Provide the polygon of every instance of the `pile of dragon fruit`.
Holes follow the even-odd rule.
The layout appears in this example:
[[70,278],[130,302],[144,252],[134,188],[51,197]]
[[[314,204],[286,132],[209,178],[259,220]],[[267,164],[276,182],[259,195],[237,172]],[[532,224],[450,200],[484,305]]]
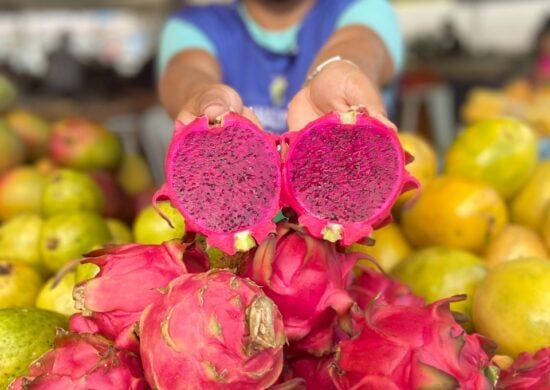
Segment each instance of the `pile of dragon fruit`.
[[[500,371],[493,358],[495,345],[480,335],[466,333],[449,307],[459,296],[428,304],[402,284],[373,268],[357,269],[357,259],[366,255],[350,252],[345,246],[367,238],[371,231],[389,221],[391,206],[402,191],[414,187],[416,182],[404,169],[410,158],[401,148],[394,133],[363,113],[354,112],[350,115],[330,114],[297,133],[274,138],[235,114],[225,116],[222,123],[209,125],[204,117],[176,131],[167,159],[167,183],[154,199],[168,198],[180,210],[193,233],[179,240],[156,245],[133,244],[101,249],[87,255],[83,261],[99,267],[95,276],[80,283],[73,292],[79,312],[70,319],[70,332],[60,332],[53,349],[33,363],[27,376],[19,378],[10,385],[10,389],[386,389],[536,389],[543,385],[540,373],[550,368],[550,348],[533,355],[520,356],[512,366]],[[205,252],[211,246],[226,252],[214,264]],[[276,224],[272,220],[282,207],[286,217]]]

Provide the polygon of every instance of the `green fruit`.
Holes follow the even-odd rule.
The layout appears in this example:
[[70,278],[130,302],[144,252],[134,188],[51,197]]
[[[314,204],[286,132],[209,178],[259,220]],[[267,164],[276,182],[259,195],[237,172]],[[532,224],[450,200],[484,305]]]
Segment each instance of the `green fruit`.
[[105,222],[99,215],[87,212],[78,212],[76,213],[59,214],[47,219],[44,223],[40,244],[41,252],[45,266],[50,270],[55,272],[70,260],[76,259],[95,248],[111,241],[111,235]]
[[0,308],[26,306],[33,306],[43,281],[41,276],[38,271],[25,264],[3,260],[0,260]]
[[25,160],[25,148],[21,139],[8,128],[4,122],[0,122],[0,174],[8,169],[20,164]]
[[524,185],[531,175],[537,162],[537,145],[535,133],[526,125],[514,119],[493,119],[479,122],[469,127],[460,134],[449,149],[446,158],[445,171],[447,175],[464,177],[482,180],[497,190],[501,196],[507,199],[513,195]]
[[75,283],[78,284],[83,281],[86,280],[93,278],[100,270],[99,266],[95,264],[89,263],[79,263],[77,267],[76,266],[75,277]]
[[534,353],[541,348],[550,346],[550,261],[546,259],[537,259],[532,258],[512,261],[499,264],[491,270],[487,277],[480,282],[475,292],[473,303],[473,321],[477,331],[496,342],[498,346],[498,353],[515,356],[522,352]]
[[22,213],[39,213],[41,210],[41,201],[44,187],[46,183],[46,179],[37,169],[30,167],[19,167],[11,170],[3,175],[0,179],[0,220],[5,220]]
[[28,373],[28,365],[52,348],[58,328],[67,328],[67,318],[57,313],[35,308],[10,308],[0,310],[0,388],[5,389],[11,381],[17,377]]
[[420,250],[410,255],[393,269],[392,275],[401,281],[409,285],[414,293],[423,297],[430,303],[453,295],[466,294],[467,300],[451,303],[451,309],[471,317],[472,298],[476,285],[486,274],[486,268],[482,259],[466,251],[443,247],[433,247]]
[[17,91],[14,85],[7,77],[0,73],[0,112],[10,108],[16,101],[17,97]]
[[134,223],[133,230],[133,234],[136,242],[143,244],[157,244],[174,239],[182,238],[185,234],[185,223],[183,218],[179,212],[167,202],[159,202],[158,206],[163,214],[171,221],[173,227],[170,226],[167,221],[162,218],[152,206],[148,206],[139,213]]
[[132,242],[132,234],[129,227],[125,223],[121,221],[116,219],[110,218],[111,219],[106,219],[106,223],[108,227],[112,237],[112,243],[117,244],[123,244]]
[[39,117],[38,116],[27,111],[19,110],[13,110],[7,114],[5,119],[11,130],[19,136],[24,143],[31,161],[35,161],[47,155],[49,141],[51,133],[51,128],[50,124]]
[[5,222],[0,228],[0,255],[2,259],[22,262],[33,266],[37,269],[42,269],[43,265],[41,259],[39,242],[43,223],[42,219],[37,214],[22,214]]
[[47,216],[64,213],[80,211],[87,211],[100,213],[103,208],[104,199],[100,188],[89,176],[83,173],[67,169],[61,169],[51,175],[45,187],[42,199],[42,212]]
[[122,144],[117,136],[99,124],[80,118],[69,118],[58,122],[54,125],[49,146],[49,152],[54,161],[63,166],[83,170],[106,169],[108,170],[117,168],[122,158]]
[[[43,287],[38,296],[36,302],[36,307],[52,311],[69,316],[76,312],[74,299],[72,294],[75,283],[75,272],[69,272],[60,279],[56,281],[56,277],[49,279]],[[58,282],[54,285],[52,284]]]
[[134,196],[144,191],[154,188],[154,181],[148,165],[142,156],[135,154],[124,154],[121,165],[117,173],[117,179],[126,192],[131,195]]

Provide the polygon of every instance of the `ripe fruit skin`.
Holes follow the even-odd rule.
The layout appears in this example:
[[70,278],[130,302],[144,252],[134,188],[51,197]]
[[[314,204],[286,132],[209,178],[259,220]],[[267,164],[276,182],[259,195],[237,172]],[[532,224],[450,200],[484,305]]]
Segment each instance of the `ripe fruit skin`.
[[284,326],[293,353],[304,352],[320,356],[332,350],[335,338],[334,326],[339,316],[347,313],[353,302],[346,288],[351,270],[359,256],[355,254],[338,252],[335,244],[310,236],[303,227],[285,222],[279,222],[276,236],[272,235],[259,246],[249,263],[245,275],[262,287],[266,295],[275,302],[285,321]]
[[499,353],[514,356],[522,352],[534,352],[550,344],[550,289],[550,261],[543,259],[523,259],[514,261],[502,263],[493,268],[486,278],[479,283],[473,298],[472,317],[476,330],[495,341],[499,347]]
[[33,306],[37,295],[43,282],[42,277],[39,272],[32,267],[22,263],[0,260],[0,308],[20,307]]
[[146,377],[151,386],[158,390],[185,389],[244,390],[264,389],[275,383],[281,374],[283,363],[283,346],[286,340],[281,316],[273,302],[265,296],[260,288],[248,279],[241,278],[230,272],[217,270],[198,274],[185,274],[172,281],[161,299],[148,306],[140,318],[140,350]]
[[51,125],[37,116],[27,111],[19,110],[14,110],[7,114],[5,119],[11,130],[19,136],[23,141],[29,157],[32,162],[45,156],[46,156],[51,132]]
[[[471,317],[472,298],[477,284],[488,273],[483,259],[467,251],[444,247],[430,247],[414,252],[396,267],[392,272],[392,276],[411,287],[413,293],[423,297],[429,303],[455,295],[466,294],[466,299],[450,303],[451,310],[459,312]],[[465,328],[471,331],[471,323],[467,322]]]
[[55,272],[69,261],[80,258],[86,253],[97,247],[110,242],[112,238],[108,228],[104,220],[97,214],[86,212],[59,214],[49,218],[44,222],[40,242],[40,248],[44,264],[50,271]]
[[426,185],[416,203],[403,211],[401,221],[404,233],[412,244],[418,247],[435,246],[446,246],[478,252],[482,252],[488,243],[494,236],[498,235],[508,220],[506,206],[496,191],[486,184],[471,179],[447,176],[442,176],[433,180]]
[[[407,169],[411,175],[419,181],[421,189],[424,186],[436,176],[438,163],[436,153],[430,144],[425,140],[419,136],[411,133],[399,133],[398,136],[404,150],[411,154],[415,159],[407,165]],[[401,209],[406,202],[409,201],[418,190],[412,190],[399,196],[392,209],[392,214],[397,217],[401,214]]]
[[55,312],[68,316],[73,314],[77,311],[75,307],[75,302],[72,295],[75,284],[75,272],[69,272],[61,278],[57,277],[52,277],[44,284],[37,297],[35,306],[47,310]]
[[18,261],[32,266],[38,270],[43,271],[43,265],[41,257],[39,244],[43,222],[40,216],[36,214],[28,213],[30,214],[21,214],[10,219],[0,226],[0,258],[6,260]]
[[22,213],[41,213],[41,203],[43,190],[46,183],[46,177],[33,167],[22,166],[13,169],[0,176],[0,220],[5,220]]
[[453,298],[435,302],[428,306],[402,306],[398,304],[391,304],[384,300],[374,300],[367,306],[364,317],[356,316],[361,327],[359,334],[339,344],[330,372],[337,389],[386,389],[390,390],[411,389],[472,389],[489,390],[493,388],[491,383],[484,373],[490,364],[490,355],[485,349],[488,343],[481,335],[468,335],[454,319],[448,304]]
[[52,347],[58,328],[65,328],[67,324],[67,317],[45,310],[30,307],[28,308],[12,308],[0,309],[0,352],[0,388],[5,389],[16,376],[27,374],[28,365]]
[[7,127],[6,124],[0,121],[0,175],[9,169],[22,163],[25,159],[25,148],[22,140]]
[[42,212],[47,217],[63,213],[85,211],[100,213],[104,203],[110,201],[104,198],[100,189],[94,181],[85,174],[77,171],[66,169],[61,169],[51,174],[44,189],[42,200]]
[[502,262],[514,260],[522,258],[548,258],[548,252],[544,244],[541,240],[537,233],[530,229],[521,225],[509,224],[489,243],[484,256],[488,266],[493,267]]
[[[409,255],[413,250],[397,224],[392,223],[374,231],[370,236],[375,242],[373,246],[369,246],[358,243],[354,244],[350,247],[350,252],[355,252],[364,253],[374,258],[384,271],[389,272],[400,262]],[[372,267],[372,262],[366,260],[360,259],[358,264],[364,267]]]
[[145,390],[149,388],[143,377],[143,372],[138,355],[131,352],[116,349],[109,341],[97,335],[87,334],[73,334],[60,331],[55,340],[54,348],[43,355],[29,367],[29,376],[20,377],[9,386],[7,390],[44,389],[75,389]]
[[540,233],[545,214],[550,212],[550,182],[550,161],[544,161],[539,163],[530,179],[512,200],[510,206],[511,218],[513,222],[526,226]]
[[458,176],[481,180],[496,189],[503,198],[508,199],[524,186],[534,170],[537,160],[537,145],[535,133],[526,125],[514,119],[493,119],[479,122],[466,128],[456,139],[449,149],[446,156],[445,175]]
[[120,140],[113,133],[96,123],[80,118],[69,118],[58,122],[53,126],[51,138],[49,144],[49,152],[54,161],[62,166],[83,170],[105,169],[110,170],[115,169],[119,165],[122,155],[122,148]]
[[179,212],[167,202],[160,202],[157,206],[162,213],[170,222],[172,226],[150,205],[143,209],[137,216],[133,225],[133,235],[136,242],[143,244],[160,244],[166,241],[176,239],[180,239],[185,235],[186,229],[185,221]]

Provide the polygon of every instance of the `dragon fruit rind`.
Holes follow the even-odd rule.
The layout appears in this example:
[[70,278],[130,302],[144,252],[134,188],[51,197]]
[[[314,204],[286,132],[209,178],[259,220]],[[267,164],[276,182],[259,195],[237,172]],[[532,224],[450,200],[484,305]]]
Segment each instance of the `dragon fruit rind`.
[[307,352],[319,356],[331,351],[334,343],[334,328],[338,316],[346,313],[353,302],[346,290],[348,277],[355,262],[355,257],[338,251],[335,244],[311,237],[299,226],[282,221],[278,226],[277,236],[272,235],[257,248],[246,275],[263,287],[265,292],[275,303],[281,312],[284,320],[285,331],[290,342],[290,350]]
[[331,374],[338,389],[385,389],[389,390],[410,389],[470,389],[481,390],[493,388],[493,383],[485,374],[490,372],[490,343],[480,335],[468,335],[454,319],[448,304],[457,298],[448,298],[423,307],[392,305],[383,300],[374,300],[367,305],[361,331],[358,335],[339,344],[334,365],[331,369]]
[[361,267],[361,274],[355,278],[349,290],[350,295],[363,311],[372,300],[383,300],[387,303],[402,306],[412,306],[421,307],[425,305],[424,299],[413,294],[408,286],[382,273],[366,267]]
[[[100,271],[94,278],[86,280],[76,286],[73,292],[77,308],[83,312],[72,316],[70,324],[72,331],[98,333],[116,342],[117,347],[135,350],[138,349],[134,331],[142,311],[151,303],[162,296],[161,290],[171,281],[178,276],[189,272],[184,261],[186,245],[176,241],[172,241],[157,245],[149,245],[131,244],[98,250],[87,255],[83,262],[95,264],[100,267]],[[197,267],[199,253],[193,250],[193,267]]]
[[186,126],[178,121],[165,161],[166,184],[154,195],[154,203],[167,198],[184,216],[188,230],[198,232],[207,236],[207,243],[211,246],[219,248],[226,253],[233,254],[237,251],[247,251],[266,238],[269,233],[276,229],[272,220],[278,211],[281,188],[280,156],[277,150],[276,137],[260,130],[257,126],[245,118],[235,113],[228,113],[221,118],[219,123],[210,126],[207,117],[201,116]]
[[306,390],[335,390],[336,388],[332,381],[329,371],[329,368],[332,363],[332,356],[317,357],[306,355],[298,358],[285,361],[285,368],[281,380],[291,384],[293,382],[302,385],[300,388],[304,388]]
[[499,376],[499,380],[496,388],[500,390],[546,390],[550,389],[550,347],[539,350],[534,355],[526,352],[520,354],[511,366],[506,369],[501,371]]
[[396,133],[362,111],[354,110],[344,114],[330,113],[312,122],[299,132],[286,134],[284,140],[288,147],[284,155],[283,170],[283,189],[282,202],[292,207],[299,214],[299,221],[313,236],[335,242],[339,240],[346,246],[359,241],[369,235],[373,229],[382,226],[391,220],[391,207],[402,192],[418,187],[418,183],[404,168],[410,157],[402,148]]
[[225,270],[214,270],[206,273],[181,275],[168,286],[163,298],[150,305],[143,313],[140,322],[140,350],[146,377],[151,386],[157,390],[178,389],[264,389],[275,383],[281,373],[283,364],[283,346],[286,341],[282,318],[275,305],[253,282]]
[[139,356],[131,352],[116,349],[111,342],[98,335],[66,333],[62,332],[57,337],[53,348],[29,366],[29,376],[17,378],[7,389],[12,390],[24,390],[28,389],[43,390],[73,390],[96,389],[125,390],[145,390],[150,388],[144,378]]

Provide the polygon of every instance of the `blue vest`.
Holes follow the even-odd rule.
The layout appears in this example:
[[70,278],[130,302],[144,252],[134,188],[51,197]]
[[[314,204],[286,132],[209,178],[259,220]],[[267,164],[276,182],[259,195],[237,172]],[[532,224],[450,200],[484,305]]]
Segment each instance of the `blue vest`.
[[240,95],[246,106],[252,106],[266,130],[276,133],[286,132],[287,125],[286,116],[288,103],[297,92],[301,89],[314,58],[336,29],[336,23],[340,15],[354,0],[318,0],[302,22],[298,35],[297,46],[291,54],[278,54],[259,46],[250,35],[238,11],[238,4],[187,7],[176,13],[175,17],[180,18],[200,28],[209,38],[216,48],[218,59],[222,67],[224,83],[234,88]]

